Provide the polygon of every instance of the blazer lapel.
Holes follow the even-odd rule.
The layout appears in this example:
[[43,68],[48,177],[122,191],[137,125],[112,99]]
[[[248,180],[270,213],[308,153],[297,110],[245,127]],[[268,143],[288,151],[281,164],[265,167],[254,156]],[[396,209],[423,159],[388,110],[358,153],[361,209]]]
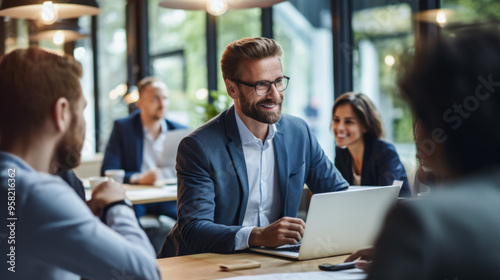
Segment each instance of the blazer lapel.
[[244,216],[246,211],[248,200],[249,189],[247,172],[246,168],[246,164],[238,128],[236,122],[234,108],[234,106],[226,111],[225,122],[226,131],[226,135],[229,139],[229,142],[227,144],[227,148],[240,185],[242,195],[241,199],[241,204],[239,216],[239,226],[243,223]]
[[286,146],[284,135],[279,126],[279,122],[276,124],[277,130],[273,140],[275,148],[276,161],[278,168],[279,184],[281,197],[282,211],[282,216],[286,216],[288,211],[287,210],[288,206],[287,203],[288,188],[289,170],[288,161],[287,144]]
[[[336,149],[336,165],[337,169],[341,172],[342,176],[349,184],[350,185],[352,185],[354,180],[353,175],[352,168],[353,170],[353,161],[349,151],[346,149],[342,149],[338,147]],[[337,159],[339,163],[337,167]],[[363,171],[363,166],[362,169]]]
[[361,175],[361,185],[371,185],[367,182],[369,182],[374,178],[369,178],[370,168],[373,164],[371,157],[372,153],[372,146],[373,140],[372,140],[368,137],[364,136],[364,143],[365,145],[363,157],[363,161]]

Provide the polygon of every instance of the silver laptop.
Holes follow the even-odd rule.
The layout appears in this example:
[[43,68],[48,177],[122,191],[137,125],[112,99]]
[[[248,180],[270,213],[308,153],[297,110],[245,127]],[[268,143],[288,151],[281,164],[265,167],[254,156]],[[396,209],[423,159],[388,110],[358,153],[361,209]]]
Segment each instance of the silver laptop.
[[305,231],[300,245],[286,245],[275,248],[250,248],[253,251],[301,260],[319,258],[351,253],[359,249],[368,247],[373,245],[387,213],[390,208],[395,204],[401,187],[395,185],[382,187],[351,187],[346,191],[318,194],[312,196],[308,213]]
[[176,158],[178,147],[182,139],[189,135],[193,131],[189,129],[177,129],[175,130],[168,130],[162,154],[158,159],[156,166],[162,169],[162,179],[156,181],[154,185],[159,186],[167,185],[176,183],[176,173],[175,168],[176,162]]

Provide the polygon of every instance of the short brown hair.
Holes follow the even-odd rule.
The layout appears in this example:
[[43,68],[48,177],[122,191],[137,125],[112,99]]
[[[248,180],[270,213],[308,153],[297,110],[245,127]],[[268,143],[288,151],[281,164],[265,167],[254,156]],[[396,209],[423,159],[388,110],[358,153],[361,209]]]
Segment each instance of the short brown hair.
[[337,108],[342,105],[347,104],[351,105],[356,115],[359,119],[364,128],[368,131],[366,133],[368,137],[377,138],[384,138],[384,132],[380,114],[370,99],[365,95],[361,93],[347,92],[338,97],[334,104],[332,111],[332,119],[334,115]]
[[0,146],[4,148],[8,147],[17,140],[29,136],[40,127],[50,113],[57,99],[65,97],[69,102],[72,109],[81,95],[80,79],[82,75],[82,69],[80,63],[70,56],[52,53],[37,47],[31,47],[27,49],[17,49],[0,58],[0,120]]
[[166,84],[158,78],[156,77],[147,77],[142,79],[137,83],[137,87],[139,94],[139,96],[142,96],[142,92],[143,92],[145,88],[155,83],[160,83],[165,86],[165,89],[167,89]]
[[281,45],[274,40],[269,38],[261,37],[251,38],[245,37],[227,45],[221,60],[221,67],[224,80],[229,79],[229,80],[237,78],[239,75],[239,66],[242,61],[248,59],[260,59],[270,57],[277,56],[280,61],[283,53]]

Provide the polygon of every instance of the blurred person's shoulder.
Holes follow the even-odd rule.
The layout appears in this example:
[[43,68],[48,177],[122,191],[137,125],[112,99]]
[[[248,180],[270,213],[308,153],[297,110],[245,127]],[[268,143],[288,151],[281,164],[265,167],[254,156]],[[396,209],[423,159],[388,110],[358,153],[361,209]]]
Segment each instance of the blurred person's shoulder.
[[393,143],[389,142],[388,140],[377,138],[371,138],[373,139],[369,141],[372,142],[373,150],[376,151],[382,151],[380,152],[387,151],[392,151],[396,152],[396,149]]
[[500,235],[500,221],[497,216],[500,211],[500,188],[500,169],[496,169],[467,177],[447,184],[438,188],[431,188],[429,196],[422,199],[415,200],[402,204],[392,211],[406,214],[409,218],[414,220],[424,227],[428,227],[429,231],[450,233],[455,231],[454,235],[459,237],[461,234],[455,235],[459,232],[464,235],[471,234],[473,236],[475,231],[481,231],[488,229],[493,231]]
[[478,209],[491,206],[492,201],[500,210],[500,203],[496,203],[500,200],[500,168],[495,168],[489,170],[474,174],[455,181],[450,182],[444,186],[439,188],[434,188],[431,190],[430,203],[446,208],[451,208],[459,205],[462,209],[468,205],[472,208],[468,210]]
[[481,275],[480,279],[500,279],[500,268],[497,262],[491,260],[500,260],[500,221],[498,217],[500,210],[500,170],[496,169],[472,176],[449,184],[441,189],[432,189],[428,198],[420,199],[404,203],[392,210],[388,217],[386,231],[396,232],[405,237],[394,245],[401,246],[411,244],[420,251],[420,256],[425,256],[424,259],[416,259],[417,263],[427,265],[429,273],[436,275],[454,275],[453,279],[473,279],[470,275]]
[[120,125],[127,125],[135,120],[140,120],[140,115],[141,111],[138,109],[132,112],[128,115],[124,117],[116,119],[114,123]]
[[21,159],[11,154],[5,153],[0,153],[0,170],[6,170],[0,174],[1,181],[10,182],[10,184],[1,184],[3,190],[9,192],[15,192],[16,204],[19,208],[25,204],[30,203],[28,199],[42,200],[46,199],[52,201],[57,198],[57,195],[67,192],[74,193],[70,186],[59,177],[51,174],[39,172],[34,169]]

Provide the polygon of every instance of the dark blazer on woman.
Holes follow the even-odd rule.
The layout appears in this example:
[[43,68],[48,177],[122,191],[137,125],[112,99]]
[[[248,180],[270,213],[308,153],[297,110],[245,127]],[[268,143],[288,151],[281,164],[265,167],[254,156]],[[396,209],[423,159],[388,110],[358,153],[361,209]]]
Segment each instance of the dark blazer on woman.
[[[361,175],[361,185],[368,186],[381,186],[392,185],[394,180],[399,180],[404,182],[399,195],[401,197],[411,197],[410,187],[405,170],[393,145],[383,140],[370,138],[365,136],[365,147]],[[335,165],[351,186],[353,183],[353,161],[348,148],[342,148],[336,147]]]

